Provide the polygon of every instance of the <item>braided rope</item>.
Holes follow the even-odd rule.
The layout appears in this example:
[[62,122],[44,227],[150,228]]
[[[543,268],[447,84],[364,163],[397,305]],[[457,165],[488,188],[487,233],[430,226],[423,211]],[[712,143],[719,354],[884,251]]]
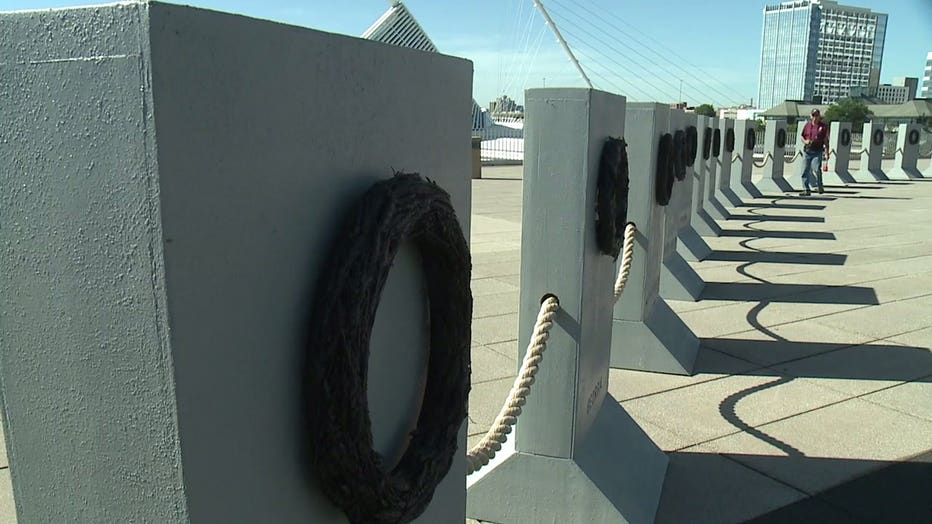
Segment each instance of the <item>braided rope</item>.
[[768,160],[768,159],[772,160],[773,158],[771,154],[767,153],[765,157],[763,158],[761,163],[759,164],[752,159],[752,164],[756,167],[761,168],[765,167]]
[[474,473],[486,465],[502,447],[522,411],[522,407],[525,403],[539,368],[556,312],[559,308],[559,299],[551,294],[542,303],[534,326],[532,335],[520,369],[506,401],[486,435],[467,453],[467,475]]
[[801,157],[803,156],[801,152],[797,151],[796,153],[787,160],[784,156],[783,160],[785,164],[789,164],[793,162],[797,157]]
[[615,302],[619,299],[624,289],[629,276],[633,259],[634,243],[634,237],[637,231],[635,223],[627,223],[624,234],[624,241],[622,253],[622,259],[618,275],[614,287],[614,292]]

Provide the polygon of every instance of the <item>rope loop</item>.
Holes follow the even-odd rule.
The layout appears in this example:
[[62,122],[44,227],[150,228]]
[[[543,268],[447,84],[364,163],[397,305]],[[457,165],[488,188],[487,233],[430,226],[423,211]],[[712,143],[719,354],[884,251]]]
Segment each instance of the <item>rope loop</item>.
[[521,406],[525,405],[528,396],[543,357],[550,331],[553,326],[556,313],[559,308],[559,300],[554,294],[547,294],[542,301],[529,344],[517,376],[506,400],[491,427],[479,442],[467,452],[467,475],[474,473],[489,463],[501,449],[522,411]]
[[622,258],[619,270],[614,287],[614,293],[615,301],[618,301],[626,285],[630,272],[633,260],[634,241],[637,230],[636,226],[633,222],[629,222],[626,226],[624,234],[624,243],[622,253]]

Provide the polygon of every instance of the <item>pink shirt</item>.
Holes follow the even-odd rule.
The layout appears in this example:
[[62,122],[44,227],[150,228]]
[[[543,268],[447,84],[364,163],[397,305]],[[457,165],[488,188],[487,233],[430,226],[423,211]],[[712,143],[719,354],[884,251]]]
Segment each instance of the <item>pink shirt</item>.
[[803,138],[812,141],[808,148],[808,149],[817,151],[825,149],[825,145],[829,134],[829,125],[820,121],[817,125],[810,121],[805,124],[802,133]]

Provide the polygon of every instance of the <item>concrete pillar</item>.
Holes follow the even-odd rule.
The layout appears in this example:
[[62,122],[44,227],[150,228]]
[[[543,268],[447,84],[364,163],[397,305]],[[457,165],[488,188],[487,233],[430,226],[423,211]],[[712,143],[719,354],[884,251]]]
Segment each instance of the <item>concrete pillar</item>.
[[735,125],[735,160],[733,169],[737,176],[732,176],[730,188],[739,198],[744,199],[759,198],[763,196],[757,188],[753,185],[752,176],[754,165],[753,147],[748,147],[750,141],[756,142],[756,128],[757,122],[753,120],[736,120]]
[[882,168],[882,163],[884,138],[884,132],[882,123],[878,122],[868,122],[863,125],[862,140],[862,149],[860,155],[860,169],[856,172],[851,173],[853,178],[858,182],[874,182],[878,180],[886,180],[888,179]]
[[787,133],[785,120],[767,120],[765,133],[763,178],[757,183],[757,188],[763,193],[771,193],[776,192],[780,193],[792,191],[792,186],[785,180],[784,171],[785,164],[784,159],[785,145],[790,139]]
[[661,136],[669,131],[670,109],[662,104],[646,103],[633,103],[628,105],[625,121],[631,177],[628,218],[638,226],[637,243],[634,250],[634,261],[626,289],[614,307],[611,367],[682,374],[690,374],[694,366],[699,343],[697,338],[659,295],[660,280],[663,264],[664,209],[656,203],[654,196],[658,144]]
[[[684,259],[690,261],[699,261],[708,257],[712,250],[701,236],[700,229],[711,232],[711,228],[699,223],[702,219],[697,215],[702,212],[701,207],[704,196],[702,192],[702,181],[698,172],[703,164],[701,160],[701,138],[703,131],[699,125],[699,118],[705,118],[691,112],[682,114],[684,121],[684,128],[695,127],[697,131],[697,154],[693,166],[687,166],[686,179],[680,192],[686,201],[680,208],[680,212],[677,219],[678,235],[677,250]],[[710,222],[717,227],[714,221],[709,218]]]
[[[526,406],[509,441],[488,466],[467,477],[467,515],[481,521],[519,523],[559,522],[574,523],[653,522],[668,460],[607,392],[612,331],[611,319],[615,262],[597,249],[595,229],[596,192],[600,154],[606,138],[625,136],[625,98],[591,89],[534,89],[526,91],[526,137],[519,334],[519,362],[529,341],[542,296],[550,292],[559,298],[561,307],[549,338],[548,347]],[[628,145],[629,156],[636,146]]]
[[[721,236],[721,228],[706,210],[707,190],[709,171],[708,161],[703,158],[703,147],[705,136],[711,132],[709,117],[702,115],[696,115],[697,138],[698,150],[696,160],[691,172],[693,179],[693,209],[690,223],[698,234],[704,236]],[[697,261],[708,256],[701,244],[694,247],[687,238],[683,244]],[[688,253],[681,249],[681,254],[689,259]]]
[[851,123],[847,122],[831,122],[830,129],[829,145],[830,157],[828,161],[829,167],[829,172],[823,172],[823,184],[827,185],[832,184],[845,184],[855,182],[849,171],[849,163],[851,151]]
[[[470,130],[472,64],[464,60],[228,14],[152,2],[134,2],[96,7],[0,14],[0,47],[5,50],[0,76],[17,89],[0,89],[0,120],[12,140],[0,147],[0,246],[0,341],[0,394],[19,522],[346,522],[345,516],[324,496],[306,464],[302,393],[305,340],[317,279],[348,208],[374,182],[392,176],[392,166],[422,173],[449,192],[467,239],[470,214]],[[416,251],[404,246],[382,294],[372,339],[368,390],[375,450],[385,457],[398,456],[418,415],[428,351],[422,269]],[[462,522],[465,512],[465,423],[453,466],[418,522]],[[435,112],[411,111],[411,107],[443,108]]]
[[921,137],[921,125],[913,123],[904,123],[899,126],[897,138],[897,148],[895,154],[895,161],[894,168],[885,174],[891,179],[895,179],[906,180],[916,178],[923,178],[922,173],[918,170],[917,165],[919,154],[919,145]]
[[732,190],[733,178],[740,176],[740,172],[733,176],[732,171],[736,161],[736,149],[740,148],[740,141],[737,137],[735,127],[736,121],[733,119],[721,118],[721,151],[718,158],[719,171],[718,182],[716,189],[716,197],[721,203],[736,207],[743,204],[741,198]]
[[713,138],[709,158],[707,161],[708,168],[708,175],[706,183],[706,196],[705,209],[714,219],[721,220],[727,220],[731,215],[725,207],[723,203],[719,198],[719,186],[723,171],[721,160],[724,144],[725,122],[719,118],[710,118],[710,125],[712,132],[712,136],[719,136],[718,149]]
[[[664,207],[663,266],[661,277],[660,295],[667,299],[693,301],[698,300],[705,285],[703,280],[677,251],[679,232],[688,222],[691,193],[691,177],[687,170],[686,180],[676,181],[669,205]],[[671,134],[681,131],[685,132],[686,124],[686,114],[680,109],[670,110],[669,128]],[[692,239],[704,242],[697,234]]]

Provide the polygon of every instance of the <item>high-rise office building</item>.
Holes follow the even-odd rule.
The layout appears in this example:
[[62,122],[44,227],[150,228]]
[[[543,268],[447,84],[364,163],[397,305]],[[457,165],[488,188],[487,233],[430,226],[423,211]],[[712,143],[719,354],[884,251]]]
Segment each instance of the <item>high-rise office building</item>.
[[841,5],[833,0],[796,0],[765,6],[762,37],[758,100],[759,107],[768,108],[788,100],[806,100],[821,99],[821,103],[831,103],[846,96],[851,86],[878,86],[888,15],[874,12],[868,9]]
[[920,98],[928,98],[932,97],[932,51],[927,53],[927,59],[922,78],[922,84]]

